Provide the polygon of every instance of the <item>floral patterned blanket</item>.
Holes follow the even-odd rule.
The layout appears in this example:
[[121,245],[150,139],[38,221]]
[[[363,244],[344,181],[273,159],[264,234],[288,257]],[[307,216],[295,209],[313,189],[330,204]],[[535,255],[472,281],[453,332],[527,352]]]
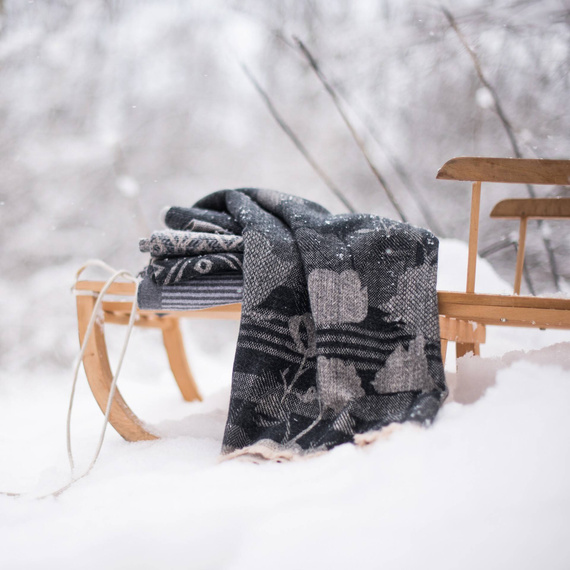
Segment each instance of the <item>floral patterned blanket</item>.
[[[332,215],[318,204],[293,196],[260,188],[218,191],[200,200],[193,208],[170,208],[164,220],[173,229],[213,224],[230,234],[241,235],[238,248],[243,251],[243,284],[242,317],[234,364],[230,404],[222,451],[228,457],[246,454],[257,458],[286,459],[323,451],[343,443],[371,441],[379,430],[395,422],[413,421],[426,425],[433,420],[447,393],[440,350],[436,284],[438,241],[429,231],[374,215],[360,214]],[[222,232],[209,241],[219,243]]]

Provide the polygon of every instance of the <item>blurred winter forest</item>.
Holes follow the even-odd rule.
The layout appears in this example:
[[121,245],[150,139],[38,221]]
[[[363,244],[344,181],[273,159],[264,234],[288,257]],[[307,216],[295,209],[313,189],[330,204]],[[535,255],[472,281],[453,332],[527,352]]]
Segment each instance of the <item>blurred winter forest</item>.
[[[435,181],[438,168],[454,155],[515,156],[513,145],[498,115],[492,92],[498,97],[523,157],[569,158],[570,4],[569,0],[462,0],[446,4],[459,32],[437,2],[393,0],[208,0],[0,0],[0,166],[1,312],[0,359],[28,354],[21,346],[34,335],[37,349],[65,361],[69,352],[58,347],[56,328],[72,321],[57,321],[60,289],[67,293],[75,266],[93,256],[138,272],[146,262],[137,249],[138,238],[159,227],[158,214],[165,204],[189,205],[205,194],[221,188],[252,186],[272,188],[319,201],[337,214],[346,210],[279,126],[240,64],[245,63],[286,123],[356,210],[397,217],[332,101],[293,39],[297,36],[307,46],[335,90],[369,154],[412,223],[430,226],[421,210],[429,209],[439,236],[467,240],[470,184]],[[570,234],[561,221],[530,229],[527,261],[536,292],[554,290],[542,237],[550,238],[563,289],[570,278]],[[492,204],[505,197],[527,197],[526,187],[484,187],[480,251],[513,234],[516,224],[488,220]],[[503,277],[512,280],[515,250],[510,246],[488,257]],[[472,48],[492,91],[485,87],[462,40]],[[538,196],[563,195],[564,188],[536,187]]]

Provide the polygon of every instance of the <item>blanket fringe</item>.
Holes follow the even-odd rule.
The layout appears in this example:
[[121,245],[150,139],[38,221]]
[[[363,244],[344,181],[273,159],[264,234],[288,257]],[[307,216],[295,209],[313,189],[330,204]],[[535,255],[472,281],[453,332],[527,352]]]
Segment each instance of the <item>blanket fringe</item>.
[[[240,460],[258,464],[266,461],[283,462],[297,461],[315,457],[325,454],[327,450],[324,447],[313,450],[306,450],[297,445],[287,446],[282,446],[269,439],[264,439],[250,446],[232,451],[224,454],[219,457],[219,463],[231,459],[240,459]],[[405,429],[409,430],[411,426],[417,429],[421,429],[420,425],[409,422],[404,423],[394,422],[378,430],[372,430],[359,434],[354,435],[353,443],[359,447],[365,447],[378,441],[383,441],[388,440],[396,433]]]
[[294,461],[315,457],[326,453],[326,448],[318,448],[314,450],[303,450],[299,445],[286,446],[282,446],[269,439],[264,439],[250,446],[232,451],[224,454],[219,457],[220,462],[236,458],[255,463],[261,463],[265,461],[285,462]]

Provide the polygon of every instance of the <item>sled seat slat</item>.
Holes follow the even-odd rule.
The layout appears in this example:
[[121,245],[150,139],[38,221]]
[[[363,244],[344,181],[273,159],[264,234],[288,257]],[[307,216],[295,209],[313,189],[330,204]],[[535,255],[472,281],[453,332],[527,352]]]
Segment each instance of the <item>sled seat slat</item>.
[[[151,318],[162,319],[176,317],[174,318],[214,319],[218,318],[225,319],[240,319],[241,309],[241,304],[237,303],[215,306],[202,309],[198,309],[185,311],[177,311],[161,309],[159,310],[145,310],[137,309],[138,320]],[[103,301],[102,306],[104,312],[119,317],[126,316],[128,320],[131,311],[132,302],[128,301]]]
[[570,218],[570,198],[528,198],[524,199],[506,199],[496,204],[490,214],[490,218],[511,219],[548,219],[561,220]]
[[437,179],[448,180],[489,182],[555,185],[570,185],[570,161],[566,160],[532,159],[504,158],[472,157],[457,157],[446,162],[437,173]]
[[487,325],[527,327],[536,328],[552,328],[563,329],[570,328],[570,299],[552,299],[557,302],[554,306],[549,306],[550,298],[521,297],[498,295],[484,295],[449,292],[439,292],[439,311],[441,315],[458,319],[463,319]]
[[498,295],[474,293],[468,293],[448,291],[440,291],[438,294],[440,314],[445,314],[444,310],[449,303],[460,303],[464,305],[485,305],[492,306],[499,310],[503,308],[531,308],[549,310],[570,310],[570,299],[554,297],[543,297],[497,294]]
[[[136,290],[135,284],[131,282],[116,282],[111,285],[107,291],[107,294],[112,295],[123,295],[132,296]],[[76,291],[89,291],[95,293],[100,293],[106,283],[102,281],[95,281],[83,280],[77,282],[74,287]]]

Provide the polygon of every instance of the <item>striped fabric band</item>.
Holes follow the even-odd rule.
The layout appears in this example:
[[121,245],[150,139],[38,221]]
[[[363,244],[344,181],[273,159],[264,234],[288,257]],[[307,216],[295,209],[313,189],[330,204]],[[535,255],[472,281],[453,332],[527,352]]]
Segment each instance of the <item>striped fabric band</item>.
[[181,283],[161,286],[153,282],[152,278],[146,273],[139,288],[138,304],[140,309],[151,310],[164,310],[181,311],[201,309],[219,305],[241,303],[243,294],[243,275],[234,273],[197,278]]

